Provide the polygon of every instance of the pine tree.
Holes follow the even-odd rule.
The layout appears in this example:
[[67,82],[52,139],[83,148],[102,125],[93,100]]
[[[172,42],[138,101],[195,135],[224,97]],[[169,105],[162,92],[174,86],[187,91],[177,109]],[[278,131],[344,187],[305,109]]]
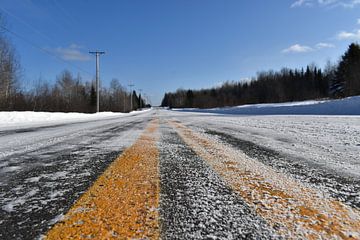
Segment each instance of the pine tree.
[[95,109],[97,101],[97,96],[96,91],[94,85],[91,85],[90,96],[90,104],[92,111],[95,111]]
[[194,106],[193,105],[194,95],[192,90],[188,90],[186,93],[186,97],[185,106],[186,107],[190,108]]
[[341,89],[344,95],[347,96],[360,95],[360,45],[358,44],[352,43],[348,49],[342,57],[337,70],[336,75],[336,81],[332,85],[332,89]]

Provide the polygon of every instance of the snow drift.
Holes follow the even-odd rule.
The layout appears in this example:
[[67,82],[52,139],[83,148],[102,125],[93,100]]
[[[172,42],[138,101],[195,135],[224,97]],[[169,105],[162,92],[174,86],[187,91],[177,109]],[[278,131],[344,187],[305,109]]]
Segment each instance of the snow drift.
[[74,113],[52,112],[34,112],[30,111],[8,112],[0,112],[0,129],[11,127],[24,127],[41,125],[49,125],[62,123],[79,122],[83,121],[96,120],[126,116],[132,115],[140,113],[144,111],[148,111],[150,109],[146,109],[141,111],[134,111],[130,113],[125,113],[103,112],[91,114],[85,113]]
[[258,115],[360,115],[360,96],[355,96],[337,100],[310,101],[296,102],[282,103],[260,104],[254,104],[231,107],[205,109],[173,109],[179,111],[202,112],[208,113],[231,114]]

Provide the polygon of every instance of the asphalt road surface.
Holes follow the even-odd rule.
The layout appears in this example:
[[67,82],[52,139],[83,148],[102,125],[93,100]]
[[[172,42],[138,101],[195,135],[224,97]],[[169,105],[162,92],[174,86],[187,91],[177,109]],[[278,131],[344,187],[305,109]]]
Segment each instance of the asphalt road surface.
[[332,118],[330,122],[327,117],[255,116],[239,116],[204,114],[154,109],[135,115],[101,120],[3,130],[0,134],[0,239],[70,239],[122,239],[126,238],[143,239],[311,239],[360,239],[360,175],[356,171],[359,167],[359,136],[349,136],[360,129],[356,118]]

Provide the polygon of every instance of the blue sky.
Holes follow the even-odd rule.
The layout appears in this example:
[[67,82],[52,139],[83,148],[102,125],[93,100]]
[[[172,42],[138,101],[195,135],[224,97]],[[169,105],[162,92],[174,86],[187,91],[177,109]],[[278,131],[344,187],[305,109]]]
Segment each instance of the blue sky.
[[[337,61],[351,42],[360,41],[360,0],[205,0],[116,0],[110,1],[77,0],[0,0],[0,11],[6,17],[7,27],[19,36],[8,34],[15,47],[23,69],[22,77],[26,85],[30,87],[41,77],[44,81],[54,82],[57,75],[66,68],[75,74],[80,73],[85,81],[93,79],[95,74],[95,59],[88,54],[88,50],[103,50],[107,53],[101,57],[101,84],[108,85],[112,78],[116,78],[126,87],[130,82],[136,84],[135,89],[141,88],[151,99],[153,104],[159,104],[164,93],[179,88],[198,88],[211,87],[228,80],[240,80],[255,76],[257,71],[273,69],[277,70],[283,67],[303,67],[310,63],[315,63],[322,68],[327,60]],[[66,61],[61,61],[44,53],[27,42],[30,42]],[[17,36],[25,37],[25,41]]]

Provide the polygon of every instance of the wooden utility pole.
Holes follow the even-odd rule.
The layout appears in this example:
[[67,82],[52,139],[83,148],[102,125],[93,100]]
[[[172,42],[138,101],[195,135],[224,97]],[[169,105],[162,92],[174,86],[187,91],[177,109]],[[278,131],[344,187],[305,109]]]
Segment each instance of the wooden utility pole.
[[88,53],[93,54],[95,54],[96,58],[96,87],[97,105],[97,114],[100,110],[100,83],[99,66],[99,59],[100,55],[105,54],[105,52],[103,51],[91,51]]

